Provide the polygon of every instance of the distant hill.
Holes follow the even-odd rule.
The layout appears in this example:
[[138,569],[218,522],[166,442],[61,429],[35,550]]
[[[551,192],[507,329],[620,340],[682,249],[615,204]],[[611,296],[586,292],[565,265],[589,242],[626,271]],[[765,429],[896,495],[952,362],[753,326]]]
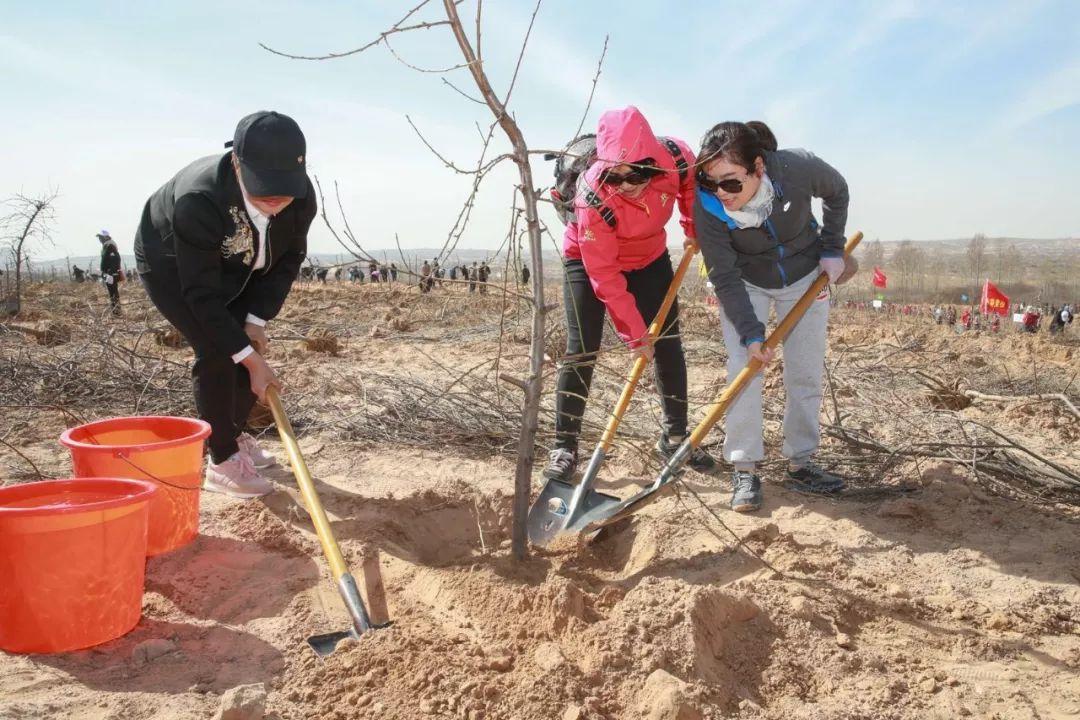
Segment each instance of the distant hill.
[[[987,250],[992,253],[1000,245],[1006,247],[1013,245],[1030,260],[1059,257],[1065,254],[1080,251],[1080,238],[997,238],[987,237]],[[68,265],[96,269],[99,261],[99,255],[32,260],[34,273],[59,274],[66,273]],[[504,267],[505,257],[493,258],[494,249],[457,248],[443,264],[470,264],[487,260],[497,273]],[[915,241],[920,248],[942,252],[948,256],[963,254],[971,238]],[[418,268],[423,261],[434,259],[440,248],[404,248],[405,262]],[[314,264],[326,266],[350,262],[350,257],[345,253],[316,252],[308,256]],[[402,253],[396,248],[380,248],[370,250],[377,260],[402,264]],[[548,241],[543,255],[546,271],[557,267],[559,255]],[[891,255],[903,240],[883,240],[882,245],[887,256]],[[135,262],[133,255],[123,255],[122,259],[126,268],[134,268]],[[864,239],[864,249],[874,238]]]

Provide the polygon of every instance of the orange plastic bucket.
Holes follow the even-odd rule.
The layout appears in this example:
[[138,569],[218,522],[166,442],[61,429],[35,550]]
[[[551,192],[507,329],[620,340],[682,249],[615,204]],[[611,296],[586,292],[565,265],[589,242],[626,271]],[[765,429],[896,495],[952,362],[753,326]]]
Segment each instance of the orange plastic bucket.
[[0,650],[16,653],[53,653],[80,649],[115,639],[132,629],[139,622],[143,592],[149,504],[158,491],[153,483],[111,477],[45,481],[0,488]]
[[75,477],[117,477],[147,480],[157,483],[160,490],[150,502],[147,554],[152,556],[178,548],[192,541],[198,534],[199,503],[205,440],[210,433],[210,424],[196,419],[160,416],[141,416],[107,419],[69,429],[62,434],[60,442],[70,450]]

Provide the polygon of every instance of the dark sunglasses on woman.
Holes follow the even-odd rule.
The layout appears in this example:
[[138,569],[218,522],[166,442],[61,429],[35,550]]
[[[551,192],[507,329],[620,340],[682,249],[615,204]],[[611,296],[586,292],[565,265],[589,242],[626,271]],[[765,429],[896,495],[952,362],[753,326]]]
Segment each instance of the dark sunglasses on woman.
[[699,169],[696,175],[696,180],[699,186],[708,192],[715,193],[720,190],[730,194],[737,194],[743,191],[743,181],[731,178],[717,181],[706,173],[703,169]]
[[648,158],[631,164],[633,168],[624,174],[619,174],[609,171],[605,172],[600,179],[602,183],[616,186],[626,183],[632,185],[639,185],[644,184],[662,172],[655,164],[655,160]]

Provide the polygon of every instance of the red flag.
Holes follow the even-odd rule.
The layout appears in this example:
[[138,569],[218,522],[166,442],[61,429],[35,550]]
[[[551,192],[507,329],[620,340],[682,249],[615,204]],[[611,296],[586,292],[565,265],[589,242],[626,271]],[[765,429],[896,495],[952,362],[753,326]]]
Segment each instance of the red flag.
[[878,267],[874,267],[873,273],[872,284],[876,287],[884,289],[887,287],[887,278],[883,271]]
[[980,303],[980,312],[984,315],[995,313],[1001,316],[1008,316],[1008,310],[1010,306],[1009,298],[987,279],[982,289],[982,295]]

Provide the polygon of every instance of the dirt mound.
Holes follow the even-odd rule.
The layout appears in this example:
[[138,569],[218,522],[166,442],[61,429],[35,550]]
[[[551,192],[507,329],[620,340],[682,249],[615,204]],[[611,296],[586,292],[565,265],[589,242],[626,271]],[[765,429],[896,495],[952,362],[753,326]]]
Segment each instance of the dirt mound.
[[317,546],[298,532],[296,528],[291,526],[260,504],[243,503],[229,506],[222,510],[219,516],[224,526],[243,539],[251,541],[270,551],[291,555],[313,555],[320,551]]
[[6,326],[28,337],[38,344],[47,347],[54,347],[70,342],[73,335],[73,330],[71,326],[63,322],[53,319],[44,319],[34,322],[16,322],[10,323]]
[[305,348],[310,352],[323,353],[329,354],[335,356],[339,355],[343,347],[338,337],[328,330],[324,329],[317,329],[304,339],[303,343]]

